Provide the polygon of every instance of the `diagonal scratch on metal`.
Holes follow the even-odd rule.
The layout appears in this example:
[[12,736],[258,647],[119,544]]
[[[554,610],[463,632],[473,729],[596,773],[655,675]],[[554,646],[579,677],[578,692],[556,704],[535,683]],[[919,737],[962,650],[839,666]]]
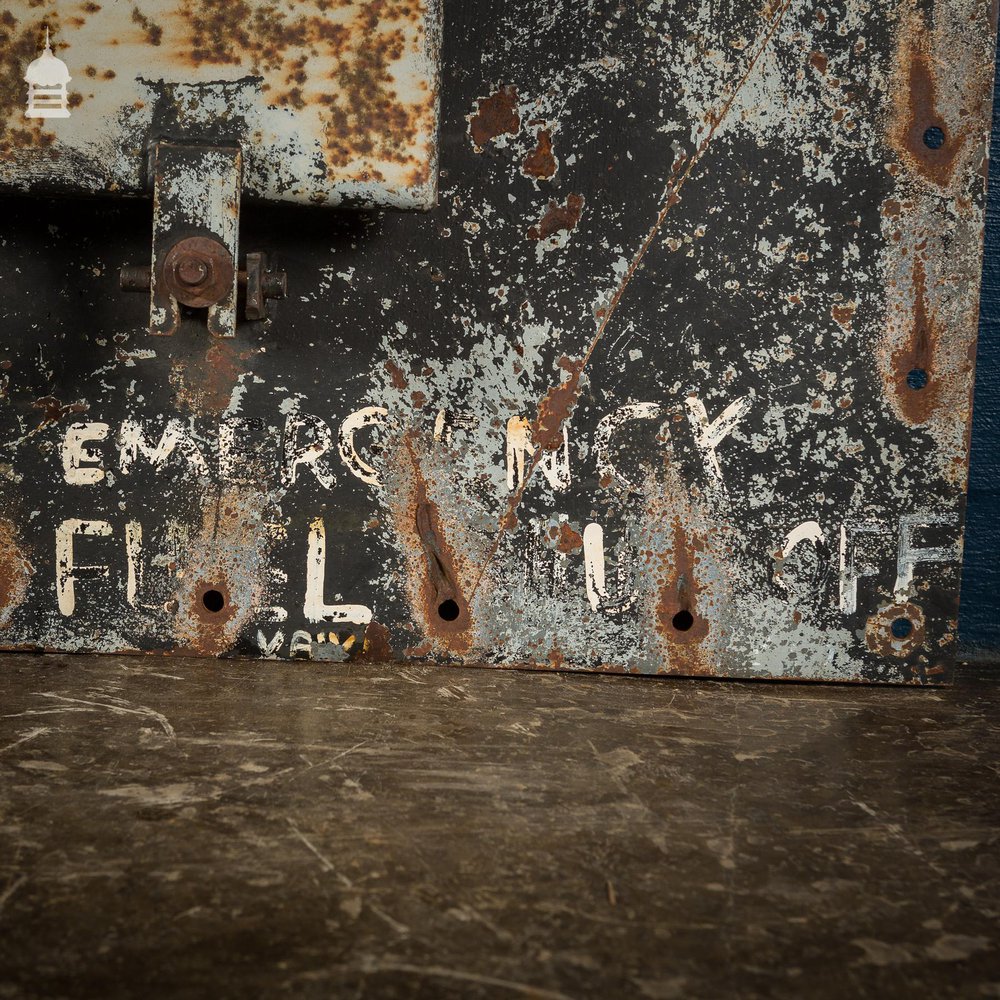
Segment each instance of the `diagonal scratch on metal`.
[[[667,181],[659,210],[647,234],[601,313],[597,329],[582,359],[574,367],[570,378],[558,388],[572,387],[575,405],[581,375],[587,367],[636,271],[659,233],[670,210],[679,200],[679,192],[709,148],[719,128],[726,119],[736,98],[765,53],[791,5],[793,0],[781,0],[780,6],[758,38],[754,53],[748,61],[745,71],[732,88],[718,112],[710,114],[706,119],[710,124],[707,134],[689,158],[676,163]],[[503,535],[515,526],[515,515],[533,474],[541,461],[546,449],[537,447],[525,469],[522,480],[508,501],[506,509],[499,521],[495,536],[473,584],[468,599],[471,604],[477,594],[486,571],[498,552]]]

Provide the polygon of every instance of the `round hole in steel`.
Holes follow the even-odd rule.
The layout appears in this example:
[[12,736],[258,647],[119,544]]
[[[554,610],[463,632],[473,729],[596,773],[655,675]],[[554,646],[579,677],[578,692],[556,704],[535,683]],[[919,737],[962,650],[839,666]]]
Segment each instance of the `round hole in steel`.
[[675,614],[672,619],[672,625],[675,630],[680,631],[687,631],[691,629],[694,623],[694,618],[690,611],[683,609]]
[[904,639],[911,634],[913,626],[911,621],[907,618],[900,618],[894,620],[891,625],[891,631],[893,636],[898,639]]
[[207,611],[214,613],[218,613],[225,607],[225,597],[219,590],[213,589],[209,589],[202,595],[202,602]]
[[906,375],[906,382],[909,388],[915,390],[921,390],[928,384],[928,376],[926,371],[921,368],[914,368]]
[[460,612],[459,605],[452,599],[445,599],[438,607],[437,611],[438,615],[442,620],[450,622],[456,620],[459,616]]
[[929,149],[936,150],[942,147],[945,141],[945,134],[942,128],[935,126],[931,126],[924,131],[923,138],[923,142]]

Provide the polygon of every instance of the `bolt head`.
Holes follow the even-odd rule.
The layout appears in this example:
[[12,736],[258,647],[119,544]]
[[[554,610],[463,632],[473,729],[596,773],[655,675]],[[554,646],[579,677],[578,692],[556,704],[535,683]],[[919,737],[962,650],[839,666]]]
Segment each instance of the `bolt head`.
[[211,270],[210,264],[202,258],[192,255],[186,255],[177,263],[175,273],[178,281],[187,286],[193,288],[203,284],[208,280]]

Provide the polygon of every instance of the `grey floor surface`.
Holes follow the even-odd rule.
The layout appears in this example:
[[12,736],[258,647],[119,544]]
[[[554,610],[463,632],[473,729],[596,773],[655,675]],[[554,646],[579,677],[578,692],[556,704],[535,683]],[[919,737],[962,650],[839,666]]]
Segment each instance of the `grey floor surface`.
[[0,997],[380,997],[399,998],[1000,997],[1000,684],[968,681],[938,690],[721,683],[428,668],[25,655],[0,657]]

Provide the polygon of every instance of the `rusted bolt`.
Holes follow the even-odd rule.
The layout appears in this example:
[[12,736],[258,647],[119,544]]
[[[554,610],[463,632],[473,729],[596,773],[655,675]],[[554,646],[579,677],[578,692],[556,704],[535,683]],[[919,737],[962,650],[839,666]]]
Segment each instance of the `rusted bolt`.
[[175,266],[175,273],[179,281],[189,287],[194,288],[205,283],[210,274],[210,263],[195,256],[189,256],[181,259]]
[[149,265],[127,265],[120,268],[120,286],[123,291],[138,292],[149,292],[151,279],[151,270]]
[[235,277],[235,266],[228,250],[218,239],[203,237],[189,237],[178,242],[167,252],[162,265],[162,280],[170,295],[186,306],[193,308],[205,308],[216,304],[231,294]]

